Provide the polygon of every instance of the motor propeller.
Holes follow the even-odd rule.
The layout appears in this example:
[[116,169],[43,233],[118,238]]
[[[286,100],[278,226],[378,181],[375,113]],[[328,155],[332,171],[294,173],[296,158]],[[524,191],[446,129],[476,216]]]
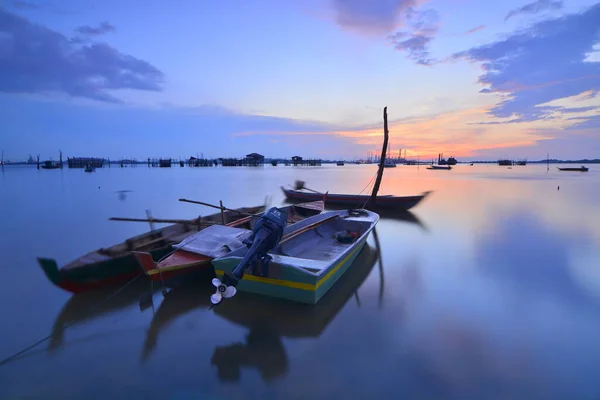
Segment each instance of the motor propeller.
[[220,281],[218,278],[213,278],[212,283],[217,289],[215,293],[211,295],[210,299],[212,304],[215,305],[219,304],[223,298],[227,299],[233,297],[237,293],[237,289],[233,286],[228,286]]

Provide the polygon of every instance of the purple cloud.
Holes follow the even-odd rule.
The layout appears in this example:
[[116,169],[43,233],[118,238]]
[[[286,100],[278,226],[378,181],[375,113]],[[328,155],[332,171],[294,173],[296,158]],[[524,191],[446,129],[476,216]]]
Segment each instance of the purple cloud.
[[337,22],[340,26],[363,33],[372,34],[386,34],[392,31],[400,25],[402,18],[422,1],[417,0],[333,0],[333,6],[337,14]]
[[480,63],[485,72],[479,77],[479,82],[487,86],[482,92],[504,93],[509,96],[491,109],[491,114],[499,118],[514,118],[516,122],[533,121],[547,118],[549,113],[557,111],[554,107],[538,107],[538,105],[564,98],[579,95],[589,91],[593,93],[600,90],[600,63],[584,61],[600,38],[600,2],[583,12],[537,23],[528,29],[510,35],[504,39],[490,44],[470,49],[453,55],[455,59],[465,59]]
[[563,8],[563,2],[555,0],[538,0],[536,1],[525,5],[521,7],[510,11],[505,18],[505,21],[512,17],[522,14],[535,14],[539,13],[543,11],[556,10]]
[[428,50],[429,45],[437,33],[439,28],[439,16],[436,11],[432,10],[417,11],[411,10],[408,14],[407,27],[409,31],[402,31],[390,36],[395,49],[408,53],[408,58],[420,65],[431,66],[434,62]]
[[478,26],[473,28],[465,32],[466,35],[472,34],[481,30],[485,29],[487,27],[484,25],[480,25]]
[[40,93],[59,92],[68,94],[74,97],[80,97],[107,102],[120,103],[119,99],[108,93],[109,90],[130,89],[153,91],[161,91],[164,74],[150,63],[122,53],[106,44],[100,43],[81,44],[43,26],[35,24],[25,19],[0,8],[0,25],[4,31],[0,40],[0,92],[15,93]]
[[84,35],[93,36],[97,36],[112,32],[116,30],[114,26],[107,22],[102,22],[98,27],[94,27],[87,25],[78,27],[74,30],[79,33]]

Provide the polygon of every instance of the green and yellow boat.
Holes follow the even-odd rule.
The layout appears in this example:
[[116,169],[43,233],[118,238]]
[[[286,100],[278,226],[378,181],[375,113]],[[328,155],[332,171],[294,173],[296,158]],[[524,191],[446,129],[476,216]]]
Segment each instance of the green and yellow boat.
[[[212,261],[217,276],[212,283],[219,289],[213,296],[213,304],[218,304],[222,298],[230,298],[238,291],[248,292],[310,304],[316,304],[322,297],[349,268],[366,243],[367,238],[379,220],[379,214],[363,209],[325,212],[284,228],[281,240],[267,253],[256,257],[250,253],[255,247],[243,247],[224,257],[217,258]],[[220,278],[227,276],[222,283]],[[251,258],[251,264],[245,266]]]

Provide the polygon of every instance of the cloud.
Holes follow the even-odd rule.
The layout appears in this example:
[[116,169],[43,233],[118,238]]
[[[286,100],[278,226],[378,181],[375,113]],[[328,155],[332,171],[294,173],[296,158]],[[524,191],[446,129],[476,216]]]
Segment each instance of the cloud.
[[[596,132],[600,131],[600,115],[593,115],[595,116],[583,117],[572,117],[567,120],[577,120],[582,121],[573,124],[565,129],[570,130],[595,130]],[[600,151],[600,146],[599,149]]]
[[417,6],[423,1],[417,0],[333,0],[333,6],[336,12],[336,22],[344,28],[366,34],[386,34],[392,31],[402,24],[402,20],[411,9]]
[[114,26],[107,22],[102,22],[98,27],[94,27],[87,25],[81,26],[75,29],[78,33],[85,35],[92,36],[97,36],[105,34],[110,32],[114,32],[116,29]]
[[555,108],[538,106],[563,98],[580,95],[593,96],[600,88],[600,63],[585,61],[588,54],[593,51],[594,46],[600,38],[600,2],[582,12],[536,23],[529,28],[510,35],[504,39],[490,44],[470,49],[453,55],[454,59],[464,59],[482,64],[483,73],[479,78],[479,82],[487,86],[481,93],[496,93],[504,95],[504,99],[489,111],[497,118],[510,118],[521,122],[534,121],[548,118],[550,114],[557,112]]
[[472,34],[481,30],[485,29],[487,27],[484,25],[480,25],[478,26],[473,28],[465,32],[466,35]]
[[420,65],[431,66],[434,62],[428,50],[428,46],[438,32],[439,26],[439,14],[434,10],[413,11],[408,13],[407,22],[408,31],[399,31],[390,37],[396,50],[403,51],[408,53],[408,58]]
[[43,5],[23,0],[13,0],[12,4],[15,8],[26,9],[39,9],[43,8]]
[[523,14],[535,14],[539,13],[543,11],[556,10],[563,8],[563,2],[554,0],[539,0],[532,3],[527,4],[519,8],[511,10],[505,17],[505,21],[515,16]]
[[132,89],[150,91],[161,91],[164,77],[162,72],[148,62],[123,53],[104,43],[81,44],[70,40],[60,33],[36,24],[0,8],[0,25],[3,31],[0,37],[0,92],[37,94],[50,93],[61,93],[99,101],[117,103],[122,102],[108,92],[120,89]]

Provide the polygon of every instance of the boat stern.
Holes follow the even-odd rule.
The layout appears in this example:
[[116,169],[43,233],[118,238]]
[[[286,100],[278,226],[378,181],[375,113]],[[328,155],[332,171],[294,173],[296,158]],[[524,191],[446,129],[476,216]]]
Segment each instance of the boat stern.
[[39,257],[38,256],[37,260],[45,274],[48,279],[55,285],[60,287],[60,285],[62,278],[58,265],[54,259]]
[[153,271],[157,270],[156,264],[151,254],[146,252],[131,251],[139,265],[142,269],[146,275],[150,276],[153,275]]

